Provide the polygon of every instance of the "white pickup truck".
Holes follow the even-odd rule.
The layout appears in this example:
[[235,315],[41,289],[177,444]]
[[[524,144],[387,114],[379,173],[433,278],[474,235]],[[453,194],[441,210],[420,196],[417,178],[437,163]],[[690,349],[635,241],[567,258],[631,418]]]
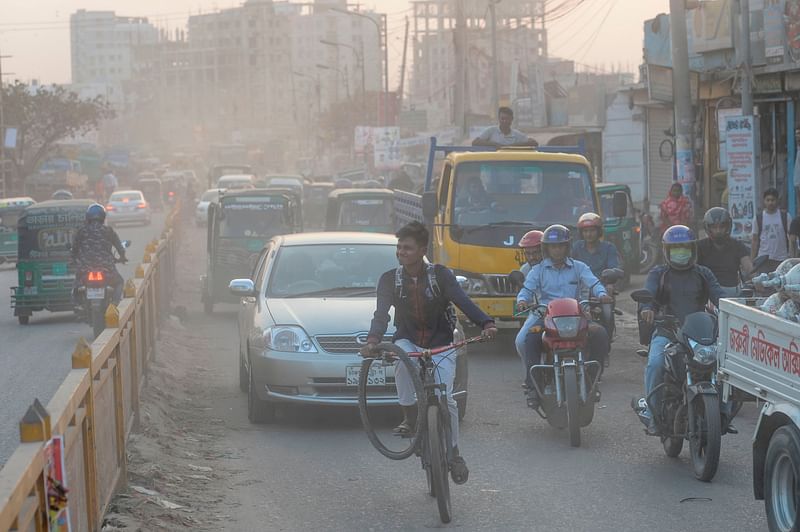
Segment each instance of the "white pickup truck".
[[800,504],[800,325],[764,312],[752,305],[757,300],[735,299],[721,299],[719,307],[720,348],[719,359],[719,378],[724,384],[724,397],[728,397],[732,387],[751,395],[764,403],[753,439],[753,485],[755,498],[764,501],[770,531],[800,531],[798,508]]

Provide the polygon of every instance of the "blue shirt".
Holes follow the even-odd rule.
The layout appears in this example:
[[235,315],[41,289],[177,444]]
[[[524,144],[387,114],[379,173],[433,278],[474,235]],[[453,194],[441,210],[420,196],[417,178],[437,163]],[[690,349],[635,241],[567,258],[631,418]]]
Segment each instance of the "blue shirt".
[[562,268],[556,268],[550,258],[545,258],[542,262],[534,266],[527,275],[524,284],[517,297],[517,304],[521,301],[529,302],[533,301],[533,294],[537,294],[539,303],[545,305],[554,299],[563,298],[571,298],[580,300],[582,295],[591,288],[594,296],[599,297],[607,294],[605,289],[586,264],[568,257],[565,264]]
[[588,265],[591,269],[595,276],[599,276],[603,270],[611,268],[619,268],[620,266],[618,251],[613,243],[605,241],[599,241],[597,249],[593,252],[589,251],[584,240],[579,240],[574,242],[571,255],[576,259]]

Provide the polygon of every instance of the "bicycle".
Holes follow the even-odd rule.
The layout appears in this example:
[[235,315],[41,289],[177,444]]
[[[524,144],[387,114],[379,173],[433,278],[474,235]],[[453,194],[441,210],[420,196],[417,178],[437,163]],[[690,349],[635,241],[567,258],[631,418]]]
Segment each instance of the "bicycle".
[[[402,348],[390,343],[379,343],[374,349],[380,354],[363,360],[359,377],[358,392],[359,411],[364,428],[371,443],[383,455],[394,460],[403,460],[414,454],[420,457],[422,467],[425,471],[429,495],[436,498],[441,521],[448,524],[452,517],[449,483],[450,465],[454,456],[451,435],[451,420],[447,402],[447,391],[445,383],[435,383],[435,373],[437,366],[431,357],[451,350],[455,351],[471,343],[486,341],[485,337],[477,336],[436,348],[406,353]],[[401,436],[411,440],[408,447],[401,451],[393,451],[383,444],[373,428],[367,409],[367,384],[370,367],[377,360],[386,365],[393,365],[398,358],[406,366],[414,384],[417,398],[417,418],[414,430],[410,434]],[[412,363],[412,357],[420,360],[419,364]]]

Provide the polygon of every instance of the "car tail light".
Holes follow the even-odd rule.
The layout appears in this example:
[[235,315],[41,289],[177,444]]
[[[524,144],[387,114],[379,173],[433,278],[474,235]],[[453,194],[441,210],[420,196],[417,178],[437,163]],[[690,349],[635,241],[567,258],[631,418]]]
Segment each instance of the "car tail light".
[[145,202],[141,202],[137,204],[137,208],[140,209],[144,209],[147,207],[147,203]]
[[106,211],[111,211],[115,210],[114,206],[110,204],[106,206]]
[[173,191],[169,191],[168,194],[171,198],[172,197],[175,195],[175,192]]
[[101,282],[104,280],[104,276],[103,272],[97,271],[90,271],[88,274],[88,281]]

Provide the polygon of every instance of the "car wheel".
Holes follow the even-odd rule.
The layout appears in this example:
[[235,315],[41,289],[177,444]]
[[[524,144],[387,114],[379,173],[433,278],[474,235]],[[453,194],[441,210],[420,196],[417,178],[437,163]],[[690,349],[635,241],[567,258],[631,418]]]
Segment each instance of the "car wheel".
[[275,405],[270,402],[261,400],[256,391],[254,378],[252,370],[252,364],[250,364],[248,392],[248,418],[251,423],[260,424],[272,423],[275,419]]
[[249,376],[248,371],[244,364],[243,359],[240,351],[239,358],[239,387],[242,392],[249,392]]

